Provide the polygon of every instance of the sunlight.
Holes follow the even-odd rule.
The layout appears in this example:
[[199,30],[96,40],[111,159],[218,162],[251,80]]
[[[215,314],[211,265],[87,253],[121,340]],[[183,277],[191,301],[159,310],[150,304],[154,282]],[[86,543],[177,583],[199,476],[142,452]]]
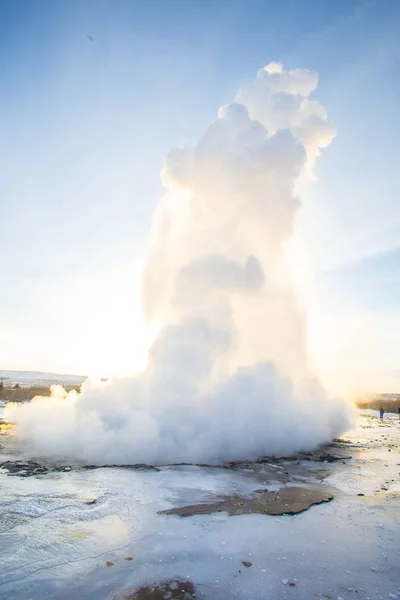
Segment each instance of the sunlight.
[[[57,333],[61,343],[57,349],[57,355],[60,365],[71,363],[73,372],[85,374],[97,378],[112,376],[130,375],[140,370],[145,366],[148,348],[152,335],[144,320],[141,303],[140,272],[132,273],[132,268],[124,269],[120,268],[78,277],[62,284],[47,291],[44,303],[42,298],[42,306]],[[44,339],[37,342],[41,345],[47,343]],[[52,368],[57,369],[55,364]]]

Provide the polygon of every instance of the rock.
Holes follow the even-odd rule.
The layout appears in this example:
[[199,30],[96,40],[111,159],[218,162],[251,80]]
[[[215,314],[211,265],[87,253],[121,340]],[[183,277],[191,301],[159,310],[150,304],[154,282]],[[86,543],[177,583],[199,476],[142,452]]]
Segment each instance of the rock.
[[242,561],[242,564],[246,567],[251,567],[252,565],[252,563],[248,561]]
[[28,476],[45,474],[49,472],[48,468],[34,461],[26,461],[18,460],[16,461],[6,461],[0,464],[0,468],[7,470],[9,475],[19,476],[24,477],[28,477]]
[[171,581],[163,582],[142,587],[133,592],[125,591],[114,596],[112,600],[192,600],[196,600],[195,587],[191,581],[171,580]]
[[105,566],[107,567],[111,567],[115,564],[111,561],[106,561]]

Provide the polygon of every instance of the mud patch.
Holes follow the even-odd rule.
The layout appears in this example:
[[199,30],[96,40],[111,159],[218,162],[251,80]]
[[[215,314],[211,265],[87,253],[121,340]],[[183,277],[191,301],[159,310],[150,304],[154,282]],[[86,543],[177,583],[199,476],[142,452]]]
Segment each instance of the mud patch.
[[333,490],[309,487],[284,487],[278,491],[256,491],[251,497],[247,498],[237,496],[233,496],[210,503],[204,503],[191,505],[160,511],[159,514],[168,515],[176,515],[182,517],[188,517],[196,515],[217,513],[218,512],[227,512],[230,516],[234,516],[246,514],[259,514],[279,516],[282,515],[294,515],[308,510],[311,506],[331,501],[334,498],[332,491]]
[[113,597],[113,600],[196,600],[195,587],[193,583],[189,581],[173,580],[167,582],[163,582],[157,585],[144,586],[132,593],[128,591],[120,593]]

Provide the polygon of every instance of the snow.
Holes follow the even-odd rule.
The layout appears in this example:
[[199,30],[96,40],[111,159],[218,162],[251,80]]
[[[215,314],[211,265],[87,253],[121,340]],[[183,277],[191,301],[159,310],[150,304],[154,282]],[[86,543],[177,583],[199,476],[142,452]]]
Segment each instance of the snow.
[[[398,574],[398,552],[400,540],[399,447],[400,426],[397,417],[385,417],[382,424],[374,412],[360,416],[357,428],[345,437],[352,442],[344,446],[353,459],[329,465],[332,472],[324,484],[337,488],[335,499],[331,503],[316,506],[297,516],[246,515],[230,517],[225,513],[184,518],[156,514],[161,510],[233,494],[249,495],[261,484],[245,472],[184,466],[163,468],[160,472],[111,469],[57,473],[38,478],[21,478],[0,474],[0,598],[24,600],[111,598],[119,591],[174,578],[189,579],[195,584],[198,598],[225,600],[296,599],[346,599],[361,598],[376,600],[400,597],[400,578]],[[244,567],[242,561],[252,562],[251,567]],[[105,562],[110,561],[114,564],[107,569]]]
[[41,385],[45,386],[54,384],[69,385],[78,385],[82,384],[86,377],[77,375],[49,373],[50,372],[27,371],[0,370],[0,381],[4,381],[6,385],[13,385],[17,383],[25,387]]

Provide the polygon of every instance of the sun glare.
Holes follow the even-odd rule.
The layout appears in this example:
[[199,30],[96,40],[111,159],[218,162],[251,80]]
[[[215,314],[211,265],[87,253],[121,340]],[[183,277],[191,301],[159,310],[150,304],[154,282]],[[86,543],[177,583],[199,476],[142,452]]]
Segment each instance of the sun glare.
[[[145,322],[141,306],[140,271],[133,273],[131,268],[105,271],[76,278],[48,291],[44,308],[51,323],[58,332],[61,343],[57,350],[59,365],[52,366],[58,371],[66,369],[61,365],[69,365],[68,371],[101,378],[102,377],[130,375],[144,368],[152,332]],[[42,343],[46,344],[45,338]]]

